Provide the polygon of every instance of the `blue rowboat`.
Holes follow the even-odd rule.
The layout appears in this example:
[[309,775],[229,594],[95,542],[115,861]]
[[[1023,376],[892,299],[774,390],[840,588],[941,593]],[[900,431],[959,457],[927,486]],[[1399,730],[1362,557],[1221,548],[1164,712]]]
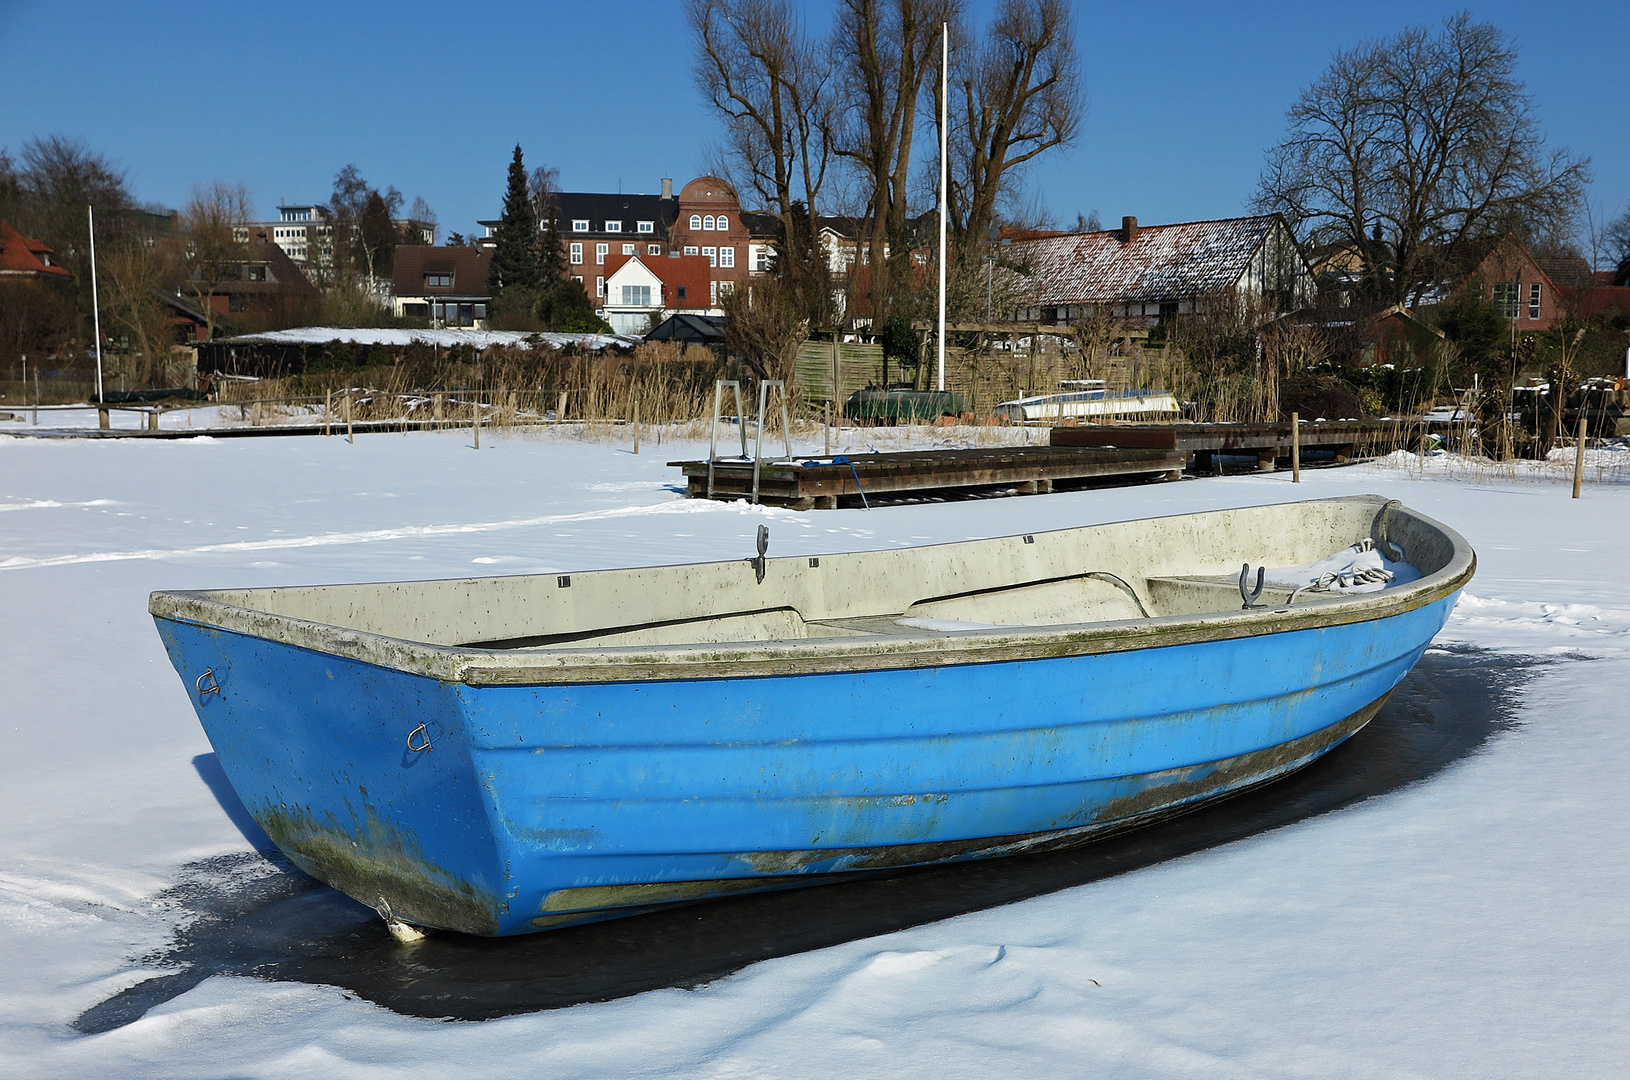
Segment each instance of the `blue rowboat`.
[[[1292,772],[1361,729],[1421,655],[1474,571],[1474,553],[1456,533],[1392,501],[1366,496],[1145,520],[919,548],[549,575],[153,594],[149,609],[222,765],[250,813],[298,867],[382,912],[389,922],[493,936],[521,933],[742,891],[830,881],[833,875],[1046,849],[1142,823]],[[1319,573],[1348,546],[1390,569]]]

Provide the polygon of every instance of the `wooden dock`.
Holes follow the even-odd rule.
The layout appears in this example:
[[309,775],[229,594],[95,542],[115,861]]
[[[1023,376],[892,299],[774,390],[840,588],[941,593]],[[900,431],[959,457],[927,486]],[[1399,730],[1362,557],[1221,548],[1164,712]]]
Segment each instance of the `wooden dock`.
[[[1187,468],[1200,473],[1212,472],[1216,455],[1254,456],[1261,471],[1274,471],[1279,461],[1289,459],[1293,449],[1290,423],[1237,424],[1225,423],[1134,424],[1090,425],[1054,427],[1050,434],[1050,444],[1057,447],[1072,447],[1161,449],[1181,454]],[[1336,463],[1413,446],[1422,432],[1419,421],[1401,420],[1307,421],[1298,426],[1301,451],[1333,451]]]
[[[1013,487],[1021,494],[1043,494],[1061,485],[1086,485],[1107,480],[1180,478],[1186,455],[1173,448],[1058,446],[1008,446],[972,449],[855,454],[833,458],[764,458],[758,462],[757,502],[796,509],[834,509],[841,503],[859,505],[872,498],[968,489]],[[750,458],[714,459],[711,496],[709,490],[710,463],[705,459],[669,462],[684,471],[689,497],[752,501],[754,496],[754,461]]]

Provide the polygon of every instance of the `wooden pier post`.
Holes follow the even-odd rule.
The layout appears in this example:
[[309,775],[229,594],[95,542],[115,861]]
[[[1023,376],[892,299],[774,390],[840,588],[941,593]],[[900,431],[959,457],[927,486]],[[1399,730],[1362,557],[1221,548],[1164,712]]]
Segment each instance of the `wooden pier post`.
[[1293,483],[1300,483],[1300,446],[1299,415],[1296,411],[1291,413],[1291,435]]
[[823,415],[824,445],[824,456],[831,457],[831,435],[832,403],[829,401],[824,404]]
[[331,436],[332,390],[331,388],[326,392],[324,411],[324,436]]
[[475,394],[472,401],[473,419],[474,449],[479,450],[480,446],[481,415],[479,394]]
[[354,436],[351,399],[348,390],[344,399],[344,409],[346,428],[346,435],[348,443],[354,443]]
[[559,396],[556,414],[556,424],[564,422],[568,397],[568,391],[562,391]]
[[104,405],[98,405],[98,423],[100,429],[110,429],[110,410]]
[[1572,491],[1572,498],[1578,500],[1581,496],[1582,481],[1584,469],[1585,449],[1587,429],[1585,413],[1582,408],[1577,428],[1575,461],[1574,465]]
[[638,399],[636,397],[632,399],[631,408],[633,432],[633,454],[639,455],[639,426]]

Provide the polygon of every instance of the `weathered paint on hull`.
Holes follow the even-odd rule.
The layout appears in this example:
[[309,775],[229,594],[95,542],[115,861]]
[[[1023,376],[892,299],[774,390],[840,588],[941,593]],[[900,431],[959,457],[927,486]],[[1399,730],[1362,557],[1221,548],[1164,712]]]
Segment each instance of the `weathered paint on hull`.
[[[201,720],[245,806],[296,864],[345,893],[413,922],[480,935],[514,934],[737,891],[814,882],[829,874],[1005,854],[1085,839],[1285,774],[1313,760],[1361,727],[1417,660],[1452,608],[1458,592],[1407,612],[1370,621],[1183,645],[1023,661],[770,677],[476,687],[410,674],[251,636],[160,618],[159,628],[178,672],[214,671],[221,693],[193,697]],[[411,753],[403,736],[422,722],[433,749]]]

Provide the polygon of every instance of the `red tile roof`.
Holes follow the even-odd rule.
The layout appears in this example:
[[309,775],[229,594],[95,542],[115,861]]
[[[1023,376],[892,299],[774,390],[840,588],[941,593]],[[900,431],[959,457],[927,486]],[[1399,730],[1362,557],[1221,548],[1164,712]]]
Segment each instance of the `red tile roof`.
[[[603,274],[608,279],[630,261],[637,259],[663,283],[663,306],[671,308],[706,308],[712,306],[710,296],[711,267],[709,257],[700,255],[680,256],[619,255],[608,255]],[[682,304],[677,298],[677,289],[680,285],[686,287],[686,297]]]
[[67,269],[57,264],[51,257],[54,250],[39,241],[26,237],[7,222],[0,221],[0,274],[39,277],[55,277],[67,279],[72,276]]

